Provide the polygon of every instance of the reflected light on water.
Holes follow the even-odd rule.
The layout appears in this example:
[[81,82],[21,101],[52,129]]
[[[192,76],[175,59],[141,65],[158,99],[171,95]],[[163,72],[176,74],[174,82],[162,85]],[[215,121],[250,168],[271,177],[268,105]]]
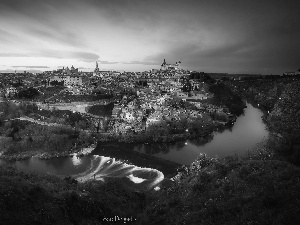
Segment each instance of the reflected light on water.
[[147,168],[143,168],[132,165],[127,164],[120,161],[117,161],[113,158],[95,155],[91,160],[91,164],[89,168],[84,172],[73,177],[80,181],[78,182],[83,182],[91,180],[104,180],[105,177],[128,178],[135,185],[132,187],[142,190],[148,190],[158,185],[164,178],[164,174],[156,169]]
[[82,162],[81,158],[76,155],[78,154],[73,154],[72,158],[72,162],[74,166],[77,166],[81,164]]
[[132,175],[127,176],[132,182],[137,183],[141,183],[147,179],[139,178],[140,177],[135,177],[135,176],[131,174]]
[[258,109],[253,107],[251,104],[247,103],[247,107],[244,114],[238,117],[233,126],[228,129],[219,129],[212,134],[214,135],[203,138],[198,138],[190,140],[184,142],[178,147],[171,144],[167,146],[168,151],[154,151],[147,153],[146,148],[140,149],[135,148],[136,151],[147,154],[150,154],[156,157],[185,165],[189,165],[198,157],[200,153],[204,153],[211,157],[219,156],[220,158],[236,154],[239,157],[243,157],[247,155],[249,149],[255,148],[257,144],[262,142],[264,138],[268,138],[269,133],[268,132],[265,125],[262,120],[263,112]]
[[157,185],[154,189],[155,191],[159,191],[161,188],[158,186]]

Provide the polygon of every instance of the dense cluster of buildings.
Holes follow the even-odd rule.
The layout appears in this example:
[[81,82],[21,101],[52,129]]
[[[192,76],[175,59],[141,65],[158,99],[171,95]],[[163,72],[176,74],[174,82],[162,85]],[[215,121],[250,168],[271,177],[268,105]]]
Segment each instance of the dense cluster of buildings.
[[60,83],[62,82],[64,86],[82,86],[83,84],[88,82],[88,77],[84,75],[80,74],[79,75],[78,68],[76,69],[72,66],[70,70],[68,67],[56,70],[55,72],[54,70],[52,75],[51,75],[47,81],[47,84],[50,85],[56,82]]
[[[181,62],[180,60],[174,64],[168,64],[164,59],[160,70],[156,69],[142,72],[132,72],[100,71],[97,61],[93,72],[81,72],[73,66],[69,69],[68,67],[35,75],[31,74],[21,75],[18,80],[14,75],[15,80],[2,85],[0,92],[5,97],[10,97],[17,93],[20,88],[29,87],[33,87],[37,88],[42,87],[62,86],[64,92],[74,95],[79,95],[83,96],[98,93],[110,94],[112,96],[118,96],[114,102],[114,106],[109,125],[111,133],[125,133],[129,131],[133,131],[137,132],[146,128],[151,125],[166,119],[177,120],[184,118],[189,119],[202,118],[211,112],[223,114],[226,116],[230,116],[225,107],[216,107],[210,104],[203,104],[202,101],[214,97],[208,90],[208,85],[200,79],[189,79],[191,71],[180,69]],[[194,110],[187,110],[171,106],[170,101],[175,99],[179,101],[188,102],[194,106]],[[17,85],[20,80],[22,84]]]
[[283,75],[300,75],[300,67],[297,71],[293,72],[284,72]]

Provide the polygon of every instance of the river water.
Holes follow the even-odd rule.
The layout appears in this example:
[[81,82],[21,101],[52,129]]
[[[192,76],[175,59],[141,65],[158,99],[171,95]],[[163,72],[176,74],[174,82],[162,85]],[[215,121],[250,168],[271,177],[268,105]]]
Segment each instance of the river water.
[[[247,103],[247,107],[244,111],[244,114],[239,117],[231,128],[220,131],[214,132],[213,136],[209,139],[201,139],[189,140],[185,142],[150,144],[117,144],[112,151],[117,151],[122,152],[122,150],[138,152],[164,159],[181,164],[187,165],[193,162],[201,152],[213,157],[223,157],[235,154],[239,156],[243,156],[247,154],[248,150],[252,149],[259,143],[268,137],[268,133],[264,124],[261,118],[263,114],[260,110]],[[125,164],[120,166],[119,162],[110,160],[106,157],[99,157],[94,155],[101,155],[102,148],[110,149],[112,146],[100,144],[92,153],[91,155],[80,158],[75,156],[68,158],[56,158],[49,160],[41,160],[36,158],[15,162],[12,165],[19,169],[33,171],[39,171],[58,175],[69,176],[77,176],[83,180],[107,177],[111,176],[115,177],[126,176],[130,178],[134,182],[134,177],[139,175],[151,185],[159,180],[164,179],[160,171],[153,169],[152,170],[129,166]],[[142,182],[140,179],[135,182],[136,183]]]
[[268,132],[265,125],[262,120],[263,112],[260,110],[247,103],[247,107],[244,111],[244,114],[239,117],[231,128],[214,132],[213,137],[207,140],[197,139],[184,142],[179,142],[175,144],[166,145],[162,144],[149,144],[137,145],[134,149],[139,152],[153,155],[153,156],[169,160],[178,163],[186,165],[191,164],[197,157],[200,153],[204,153],[211,157],[224,157],[235,154],[240,157],[244,156],[253,148],[259,143],[268,137]]

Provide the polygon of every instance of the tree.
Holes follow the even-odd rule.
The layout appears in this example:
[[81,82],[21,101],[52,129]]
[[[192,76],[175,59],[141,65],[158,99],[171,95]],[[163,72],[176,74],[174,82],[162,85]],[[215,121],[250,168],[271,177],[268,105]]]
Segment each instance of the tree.
[[82,129],[86,129],[87,127],[87,125],[85,121],[83,120],[78,120],[80,121],[76,122],[79,128]]
[[78,113],[77,112],[75,113],[70,113],[68,116],[66,121],[70,124],[70,125],[75,126],[75,123],[81,120],[82,120],[82,116]]
[[170,133],[170,129],[168,125],[165,121],[161,121],[160,123],[149,125],[149,126],[146,131],[147,135],[153,138],[153,140],[158,140],[164,136],[168,135]]
[[175,108],[179,109],[177,108],[182,108],[184,107],[184,103],[183,103],[182,99],[178,98],[171,98],[173,99],[169,99],[167,103],[167,105],[171,106],[171,107]]
[[214,79],[213,79],[207,74],[203,72],[192,72],[189,77],[189,79],[196,79],[202,82],[209,83],[211,84],[214,83]]
[[38,90],[32,87],[28,87],[30,88],[24,89],[19,91],[17,95],[19,99],[20,98],[24,98],[31,99],[37,97],[39,94]]
[[64,81],[59,82],[55,80],[53,81],[51,81],[50,84],[52,86],[64,86]]
[[288,84],[284,90],[275,105],[274,108],[269,115],[267,119],[269,125],[272,129],[281,134],[284,138],[289,144],[291,151],[293,142],[300,138],[300,91],[299,87],[300,83],[299,81]]
[[27,115],[31,113],[35,113],[38,112],[38,106],[35,104],[21,103],[20,105],[20,109],[22,110],[25,115]]
[[188,81],[186,81],[183,85],[183,89],[182,87],[183,92],[188,92],[192,90],[192,87],[190,82]]
[[229,87],[222,83],[218,84],[211,85],[209,88],[209,91],[214,94],[214,99],[217,105],[224,105],[228,108],[231,113],[238,115],[242,114],[245,105],[241,98],[230,89]]
[[21,116],[22,115],[22,111],[21,107],[11,102],[3,102],[1,105],[2,114],[1,115],[2,119],[10,119]]

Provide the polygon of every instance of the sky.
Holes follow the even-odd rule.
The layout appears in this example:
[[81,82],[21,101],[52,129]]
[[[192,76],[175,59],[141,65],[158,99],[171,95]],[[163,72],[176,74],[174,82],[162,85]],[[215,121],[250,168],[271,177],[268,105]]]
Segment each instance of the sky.
[[165,58],[168,63],[174,63],[180,59],[183,69],[195,70],[199,72],[281,74],[285,72],[295,71],[300,68],[300,0],[250,0],[127,0],[0,0],[0,71],[38,71],[53,70],[72,65],[82,71],[93,71],[98,60],[100,70],[111,70],[142,71],[152,69],[158,69]]

